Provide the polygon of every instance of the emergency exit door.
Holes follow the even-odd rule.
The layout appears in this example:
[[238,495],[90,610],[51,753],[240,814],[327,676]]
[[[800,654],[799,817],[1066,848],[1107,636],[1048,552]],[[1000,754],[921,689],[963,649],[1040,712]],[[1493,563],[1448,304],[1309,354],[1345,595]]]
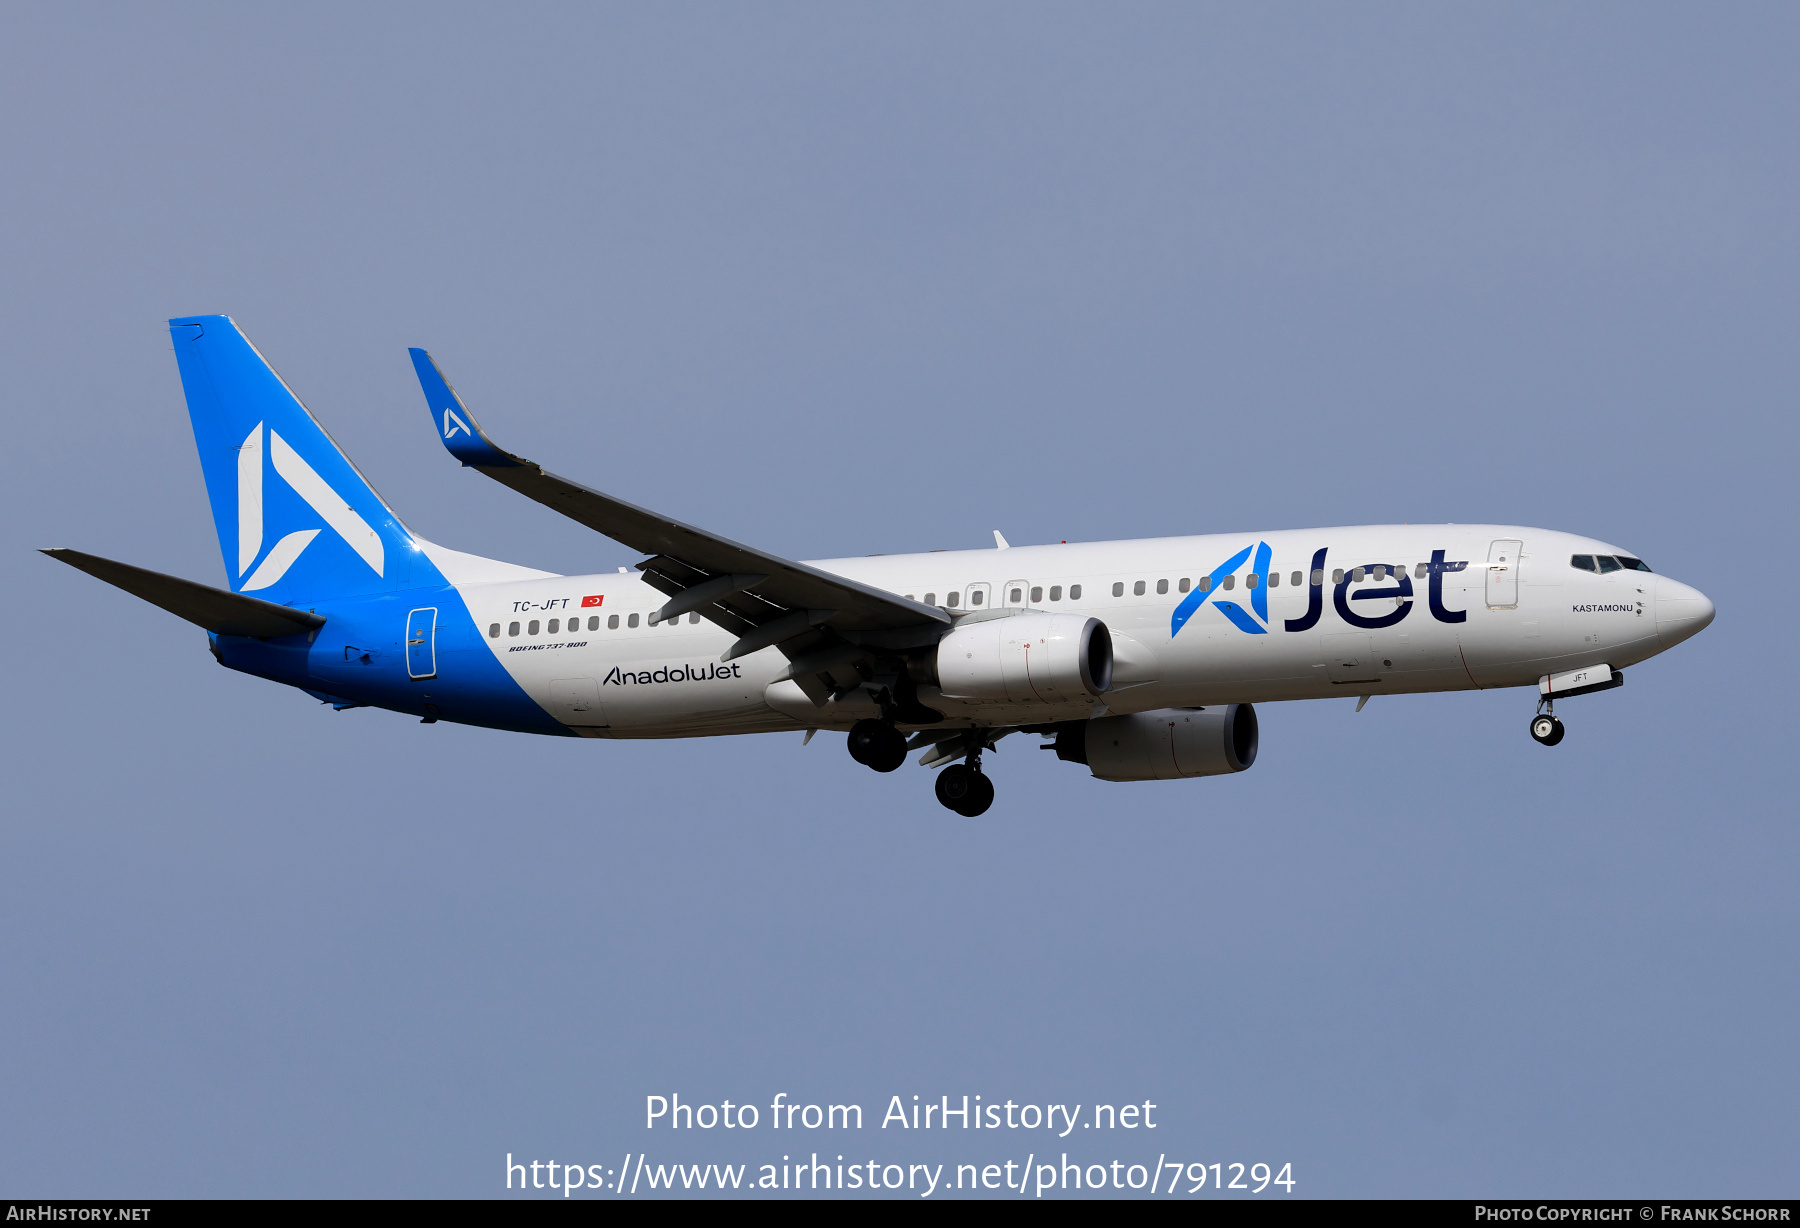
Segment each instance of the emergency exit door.
[[409,677],[415,680],[434,678],[436,674],[435,661],[435,628],[437,607],[413,609],[408,616],[406,635],[406,655]]

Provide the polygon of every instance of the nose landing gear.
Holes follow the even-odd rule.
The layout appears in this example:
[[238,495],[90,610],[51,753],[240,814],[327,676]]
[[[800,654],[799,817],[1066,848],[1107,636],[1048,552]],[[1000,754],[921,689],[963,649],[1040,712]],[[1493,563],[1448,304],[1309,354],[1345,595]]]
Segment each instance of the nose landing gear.
[[1530,731],[1532,738],[1544,746],[1554,746],[1560,743],[1565,735],[1565,728],[1562,722],[1554,716],[1553,710],[1544,710],[1540,704],[1540,712],[1531,720]]

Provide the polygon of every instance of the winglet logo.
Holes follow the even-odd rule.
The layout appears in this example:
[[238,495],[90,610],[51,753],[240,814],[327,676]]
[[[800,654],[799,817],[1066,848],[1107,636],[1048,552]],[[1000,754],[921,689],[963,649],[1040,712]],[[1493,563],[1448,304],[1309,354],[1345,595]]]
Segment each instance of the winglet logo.
[[[240,578],[249,573],[239,591],[261,590],[277,583],[321,531],[317,528],[294,531],[280,538],[255,567],[264,537],[263,463],[265,424],[259,421],[238,451],[238,562]],[[269,460],[277,474],[380,576],[384,574],[384,548],[379,536],[273,428],[266,430]]]
[[443,437],[446,441],[453,437],[458,430],[473,437],[473,433],[466,423],[456,414],[453,408],[447,406],[444,410]]

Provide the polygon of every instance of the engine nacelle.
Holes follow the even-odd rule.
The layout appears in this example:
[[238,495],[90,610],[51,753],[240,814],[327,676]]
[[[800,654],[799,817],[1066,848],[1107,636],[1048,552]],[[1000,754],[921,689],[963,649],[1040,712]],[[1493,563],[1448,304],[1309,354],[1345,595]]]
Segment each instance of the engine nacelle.
[[950,698],[1048,704],[1086,701],[1104,694],[1112,682],[1112,641],[1106,626],[1097,619],[1080,615],[1031,613],[962,623],[936,645],[934,661],[935,684]]
[[1172,779],[1234,773],[1251,767],[1258,750],[1258,725],[1252,704],[1233,705],[1201,709],[1163,709],[1127,715],[1109,716],[1059,728],[1054,749],[1060,759],[1087,764],[1095,778],[1111,781]]

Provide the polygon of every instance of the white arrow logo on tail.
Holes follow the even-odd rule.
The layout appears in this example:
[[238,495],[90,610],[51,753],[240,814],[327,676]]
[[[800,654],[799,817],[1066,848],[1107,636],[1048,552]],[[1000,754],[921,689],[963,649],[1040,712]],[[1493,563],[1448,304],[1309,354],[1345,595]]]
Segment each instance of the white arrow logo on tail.
[[[384,574],[384,549],[380,537],[278,433],[271,429],[267,432],[271,464],[282,479],[380,576]],[[238,451],[238,537],[240,577],[249,570],[261,551],[264,518],[262,446],[264,423],[259,422]],[[316,528],[292,532],[279,539],[241,586],[240,592],[266,588],[277,583],[321,530]]]

